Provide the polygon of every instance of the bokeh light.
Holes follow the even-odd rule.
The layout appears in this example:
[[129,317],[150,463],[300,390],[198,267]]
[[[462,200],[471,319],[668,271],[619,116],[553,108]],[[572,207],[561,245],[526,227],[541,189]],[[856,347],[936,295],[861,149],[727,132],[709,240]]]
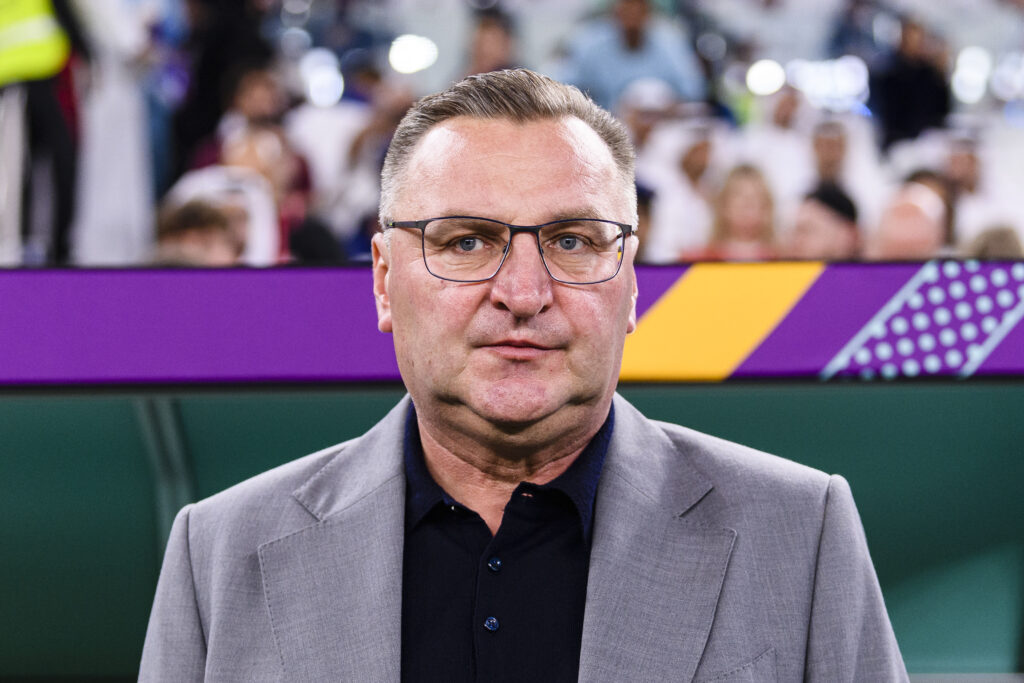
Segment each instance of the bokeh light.
[[751,65],[746,74],[746,84],[750,91],[756,95],[770,95],[780,90],[786,83],[786,72],[778,62],[768,59],[758,61]]
[[438,57],[438,47],[433,41],[426,37],[410,34],[406,34],[396,37],[391,45],[389,53],[389,63],[394,70],[403,74],[412,74],[428,68],[434,64]]

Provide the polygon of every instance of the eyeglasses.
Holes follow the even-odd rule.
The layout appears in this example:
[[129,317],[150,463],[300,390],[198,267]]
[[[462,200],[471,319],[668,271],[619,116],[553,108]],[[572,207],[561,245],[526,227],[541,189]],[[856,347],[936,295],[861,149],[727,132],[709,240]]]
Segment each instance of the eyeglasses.
[[625,240],[635,230],[631,225],[598,219],[582,218],[560,220],[533,226],[513,225],[490,219],[468,216],[450,216],[414,221],[389,221],[385,228],[403,228],[421,230],[423,260],[429,273],[441,279],[465,283],[483,282],[496,276],[509,252],[512,237],[518,233],[530,233],[535,237],[542,261],[550,277],[560,283],[575,285],[596,284],[614,278],[620,269],[623,257]]

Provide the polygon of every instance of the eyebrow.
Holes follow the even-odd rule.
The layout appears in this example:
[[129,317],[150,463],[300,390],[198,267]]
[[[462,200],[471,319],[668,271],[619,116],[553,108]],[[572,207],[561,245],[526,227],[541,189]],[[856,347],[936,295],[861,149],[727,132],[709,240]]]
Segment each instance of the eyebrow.
[[[572,210],[556,212],[537,225],[557,221],[576,219],[586,219],[615,221],[615,219],[600,214],[592,208],[581,208]],[[486,218],[500,222],[505,223],[506,221],[486,214],[482,215],[473,211],[468,211],[452,209],[441,214],[437,217],[448,216],[470,216],[480,218]]]

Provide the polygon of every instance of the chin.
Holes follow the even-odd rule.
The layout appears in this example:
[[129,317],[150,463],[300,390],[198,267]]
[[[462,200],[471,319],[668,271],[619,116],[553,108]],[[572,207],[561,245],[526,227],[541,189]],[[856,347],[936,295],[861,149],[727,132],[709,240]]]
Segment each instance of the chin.
[[553,414],[569,402],[564,395],[549,383],[538,380],[525,380],[507,378],[494,383],[489,383],[474,390],[471,406],[476,414],[492,423],[511,426],[518,425],[526,426],[537,422]]

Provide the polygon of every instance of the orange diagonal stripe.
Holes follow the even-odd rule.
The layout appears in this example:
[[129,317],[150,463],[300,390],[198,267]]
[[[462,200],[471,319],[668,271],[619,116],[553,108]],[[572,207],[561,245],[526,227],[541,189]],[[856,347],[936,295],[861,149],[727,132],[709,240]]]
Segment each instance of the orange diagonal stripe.
[[824,263],[814,263],[695,264],[681,278],[641,319],[635,332],[627,337],[620,379],[627,381],[670,381],[674,380],[717,381],[727,378],[776,326],[825,269]]

